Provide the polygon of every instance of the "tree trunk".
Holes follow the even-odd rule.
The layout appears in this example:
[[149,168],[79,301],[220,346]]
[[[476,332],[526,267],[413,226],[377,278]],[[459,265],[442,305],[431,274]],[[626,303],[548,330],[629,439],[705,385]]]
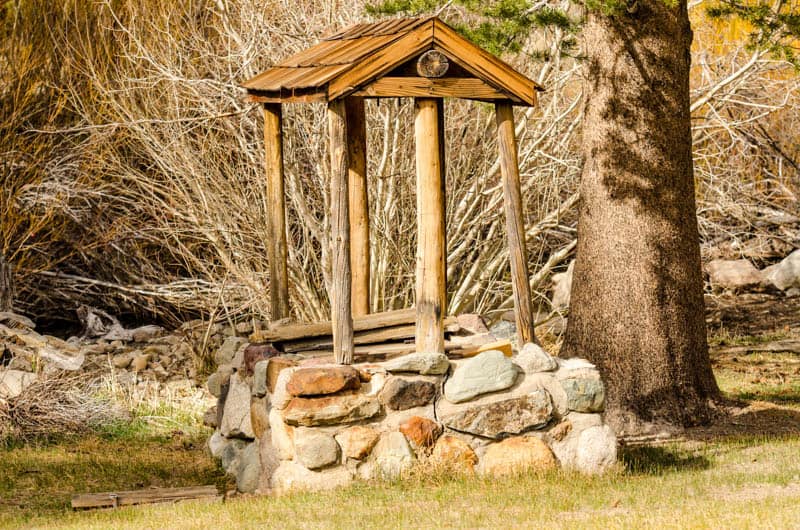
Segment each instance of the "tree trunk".
[[577,253],[568,325],[562,356],[587,358],[598,366],[607,384],[607,417],[620,434],[639,432],[654,424],[689,426],[710,419],[709,403],[719,395],[708,357],[698,231],[695,207],[689,103],[690,46],[692,37],[685,0],[672,7],[664,0],[641,0],[629,4],[629,11],[608,16],[596,11],[589,14],[584,33],[588,62],[583,141],[583,165]]

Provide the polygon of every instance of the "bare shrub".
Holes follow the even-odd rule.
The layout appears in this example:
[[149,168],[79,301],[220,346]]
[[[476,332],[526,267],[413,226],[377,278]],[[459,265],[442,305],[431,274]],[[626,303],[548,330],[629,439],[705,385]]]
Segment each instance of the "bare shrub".
[[127,419],[127,413],[116,405],[101,392],[102,386],[98,377],[85,373],[60,372],[49,376],[41,376],[17,396],[5,401],[0,400],[0,441],[21,441],[26,442],[60,436],[82,434]]

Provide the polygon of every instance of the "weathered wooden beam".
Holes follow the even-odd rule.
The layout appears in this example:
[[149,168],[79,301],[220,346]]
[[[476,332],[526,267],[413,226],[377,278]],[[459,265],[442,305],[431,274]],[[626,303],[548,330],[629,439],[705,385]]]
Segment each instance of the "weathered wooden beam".
[[347,141],[349,168],[348,175],[350,238],[350,256],[352,275],[351,299],[353,316],[360,316],[370,313],[370,243],[369,210],[367,176],[367,150],[365,107],[363,98],[347,97],[345,101],[347,122]]
[[282,108],[280,104],[269,103],[263,105],[267,201],[266,208],[268,219],[268,241],[267,250],[270,269],[270,289],[271,319],[278,320],[290,316],[287,264],[286,209],[285,205],[283,149],[282,134]]
[[74,495],[71,500],[72,509],[108,508],[153,503],[176,502],[184,500],[199,499],[222,500],[222,496],[218,492],[216,486],[210,485],[208,486],[200,486],[177,488],[155,488],[143,490],[108,492],[99,493],[79,494]]
[[333,347],[335,361],[340,364],[353,364],[353,322],[351,304],[351,275],[348,177],[349,169],[347,139],[347,124],[345,102],[342,98],[328,103],[328,117],[331,167],[330,172],[331,187],[330,192],[330,219],[331,231],[330,235],[332,272],[330,294]]
[[496,104],[496,116],[499,152],[504,195],[504,204],[512,281],[512,286],[518,339],[520,348],[524,343],[535,341],[533,313],[528,275],[527,258],[524,224],[524,217],[512,105],[506,102]]
[[440,118],[441,103],[434,98],[415,98],[415,126],[417,193],[417,217],[418,231],[416,265],[416,348],[418,352],[444,352],[443,315],[446,311],[446,264],[444,190],[443,131]]
[[[319,337],[332,334],[332,323],[328,321],[297,324],[285,324],[274,326],[267,330],[262,330],[252,340],[259,342],[280,342],[304,338]],[[371,330],[415,323],[416,308],[405,309],[374,313],[352,319],[354,332]]]
[[516,102],[522,102],[511,94],[499,90],[476,78],[433,78],[411,77],[385,77],[376,80],[357,91],[353,95],[368,97],[452,97],[479,100],[506,100],[510,99]]

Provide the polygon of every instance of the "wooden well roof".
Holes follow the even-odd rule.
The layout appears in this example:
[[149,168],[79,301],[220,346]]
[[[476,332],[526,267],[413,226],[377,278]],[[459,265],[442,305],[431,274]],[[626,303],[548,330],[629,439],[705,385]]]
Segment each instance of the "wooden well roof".
[[[369,97],[457,97],[487,101],[506,100],[518,105],[533,106],[536,102],[536,91],[542,89],[535,82],[463,37],[437,17],[391,19],[375,23],[355,25],[326,38],[319,43],[282,61],[242,84],[252,100],[263,102],[301,102],[330,101],[350,95]],[[445,76],[437,78],[419,77],[410,66],[421,54],[433,49],[443,53],[452,66]]]

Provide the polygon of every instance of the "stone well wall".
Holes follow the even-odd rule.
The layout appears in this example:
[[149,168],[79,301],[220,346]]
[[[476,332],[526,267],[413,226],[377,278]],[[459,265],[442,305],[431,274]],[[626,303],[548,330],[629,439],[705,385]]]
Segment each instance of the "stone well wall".
[[527,344],[518,355],[509,358],[499,351],[487,351],[469,359],[452,361],[442,354],[412,354],[385,362],[342,366],[278,355],[268,347],[250,346],[209,378],[209,390],[219,397],[216,415],[211,421],[219,426],[209,441],[210,451],[236,479],[238,489],[243,492],[330,488],[346,484],[358,478],[395,477],[418,463],[499,476],[516,472],[543,470],[559,466],[593,474],[607,470],[616,460],[616,437],[603,420],[604,388],[596,368],[583,359],[557,360],[536,345]]

